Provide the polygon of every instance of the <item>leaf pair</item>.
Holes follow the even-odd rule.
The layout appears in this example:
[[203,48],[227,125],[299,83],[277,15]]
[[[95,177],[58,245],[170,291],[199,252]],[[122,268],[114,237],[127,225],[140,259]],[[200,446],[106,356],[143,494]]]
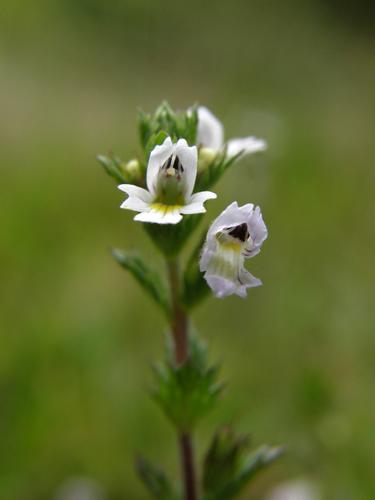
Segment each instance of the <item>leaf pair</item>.
[[[257,475],[280,457],[284,450],[280,447],[263,446],[254,452],[248,453],[249,439],[247,435],[236,435],[230,427],[224,427],[214,435],[204,459],[202,481],[202,500],[230,500],[238,497]],[[181,498],[163,471],[144,458],[138,457],[136,461],[136,468],[140,478],[152,496],[159,500],[177,500]]]
[[189,359],[182,365],[176,366],[170,354],[163,364],[154,366],[155,384],[152,396],[175,427],[181,432],[191,432],[197,424],[214,406],[223,388],[223,384],[217,381],[219,367],[215,365],[209,365],[207,358],[207,345],[190,334],[189,339]]

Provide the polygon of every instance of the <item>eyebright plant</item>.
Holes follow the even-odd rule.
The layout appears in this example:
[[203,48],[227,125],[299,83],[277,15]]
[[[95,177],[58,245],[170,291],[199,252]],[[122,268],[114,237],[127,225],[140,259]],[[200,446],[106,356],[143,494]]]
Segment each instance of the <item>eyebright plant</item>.
[[257,473],[279,457],[282,448],[265,446],[249,454],[249,440],[247,436],[239,436],[229,427],[220,428],[213,436],[206,452],[199,473],[194,452],[194,435],[200,421],[216,405],[224,384],[218,380],[218,366],[209,364],[206,344],[199,339],[192,327],[188,314],[212,292],[218,299],[234,294],[246,298],[248,288],[258,286],[262,283],[245,269],[245,262],[259,253],[268,233],[259,208],[250,203],[240,206],[234,201],[215,219],[199,239],[199,243],[185,263],[181,266],[181,251],[206,212],[205,202],[217,197],[211,190],[224,173],[238,161],[247,155],[266,150],[266,141],[252,137],[239,138],[225,141],[223,125],[207,108],[194,106],[183,112],[175,112],[164,102],[153,114],[139,113],[138,126],[141,149],[139,157],[125,162],[115,155],[97,157],[99,162],[127,196],[120,207],[137,213],[133,219],[143,224],[145,231],[161,252],[166,262],[166,279],[158,270],[152,269],[140,256],[118,249],[113,249],[112,253],[117,262],[134,277],[165,315],[171,331],[164,361],[154,366],[154,384],[152,396],[177,432],[182,475],[181,482],[172,480],[159,468],[143,457],[136,458],[136,470],[151,495],[159,500],[225,500],[237,497]]

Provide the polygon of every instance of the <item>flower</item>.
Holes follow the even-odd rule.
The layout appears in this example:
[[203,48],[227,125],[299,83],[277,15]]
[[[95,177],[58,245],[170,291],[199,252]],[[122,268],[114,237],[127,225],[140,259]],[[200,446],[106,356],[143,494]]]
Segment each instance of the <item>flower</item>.
[[[224,129],[222,123],[212,113],[208,108],[201,106],[197,109],[198,115],[197,144],[204,148],[208,148],[217,152],[222,150],[225,146],[224,141]],[[265,141],[252,136],[247,137],[230,139],[226,144],[226,148],[227,156],[231,158],[240,153],[244,155],[251,154],[256,152],[265,150],[268,147]]]
[[261,281],[250,274],[244,267],[244,258],[250,258],[258,254],[264,241],[267,237],[268,233],[259,208],[250,203],[239,207],[237,202],[233,202],[215,219],[208,231],[200,260],[200,269],[204,274],[206,280],[216,297],[221,298],[232,294],[236,294],[241,297],[246,297],[246,288],[262,285]]
[[316,484],[310,482],[304,479],[297,480],[285,482],[281,484],[271,491],[271,493],[267,496],[267,500],[320,500],[321,497],[319,489]]
[[121,208],[141,212],[133,218],[138,221],[162,224],[175,224],[181,221],[183,214],[193,214],[206,212],[203,202],[216,198],[216,193],[205,191],[192,194],[194,188],[197,170],[197,150],[196,146],[189,147],[185,139],[180,139],[174,145],[170,137],[166,137],[162,145],[155,146],[150,155],[147,169],[146,182],[148,190],[129,184],[122,184],[118,186],[120,190],[128,194],[128,198],[121,204]]

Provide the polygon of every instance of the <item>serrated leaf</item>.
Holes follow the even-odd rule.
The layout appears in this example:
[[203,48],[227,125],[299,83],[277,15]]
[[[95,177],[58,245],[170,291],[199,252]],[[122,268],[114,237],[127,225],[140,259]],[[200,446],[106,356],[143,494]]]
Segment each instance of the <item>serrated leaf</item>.
[[161,307],[165,313],[169,316],[170,312],[169,295],[166,287],[158,273],[148,267],[139,255],[130,254],[124,251],[117,249],[112,249],[111,253],[117,262],[125,269],[130,272],[137,281],[154,301],[157,305]]
[[244,452],[248,451],[249,439],[247,435],[236,435],[228,425],[218,430],[213,437],[212,441],[205,456],[202,479],[204,491],[213,494],[218,492],[228,484],[236,475],[242,464]]
[[140,478],[153,497],[159,500],[178,500],[178,496],[174,490],[169,480],[163,471],[155,466],[148,460],[142,457],[137,457],[135,465],[136,465],[136,469]]

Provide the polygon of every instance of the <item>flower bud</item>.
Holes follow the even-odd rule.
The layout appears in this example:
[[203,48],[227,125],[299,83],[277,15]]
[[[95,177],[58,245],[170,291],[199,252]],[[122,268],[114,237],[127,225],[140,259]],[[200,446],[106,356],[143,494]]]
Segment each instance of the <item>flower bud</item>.
[[121,164],[121,168],[128,179],[139,179],[141,175],[141,168],[138,159],[133,159],[131,160],[125,164]]
[[213,162],[217,155],[217,151],[214,151],[216,150],[209,148],[203,147],[199,149],[198,164],[198,172],[200,172],[204,170],[209,167],[209,165]]

